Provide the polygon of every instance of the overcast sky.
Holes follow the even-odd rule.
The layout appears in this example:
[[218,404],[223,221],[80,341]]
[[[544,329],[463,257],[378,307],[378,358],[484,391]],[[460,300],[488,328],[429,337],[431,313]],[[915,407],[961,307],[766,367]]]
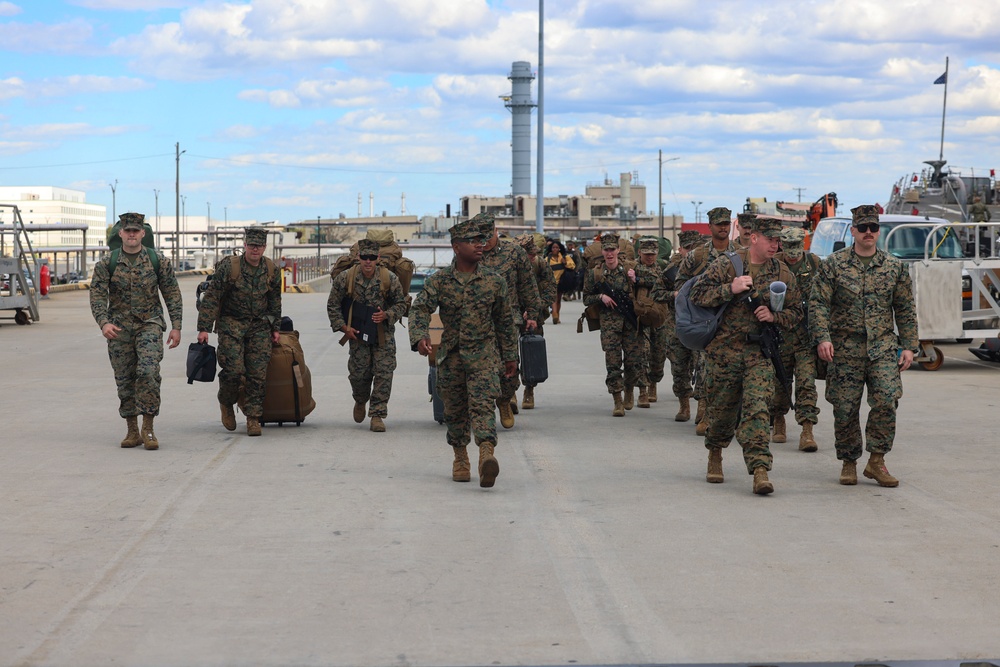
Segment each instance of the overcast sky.
[[[185,150],[180,167],[187,214],[220,218],[292,221],[358,213],[358,193],[366,216],[373,192],[376,213],[400,214],[403,192],[408,214],[436,215],[468,193],[501,196],[511,191],[510,115],[499,96],[509,94],[512,61],[538,62],[538,0],[0,0],[0,184],[53,185],[85,190],[88,201],[112,206],[111,183],[117,180],[117,210],[154,211],[154,189],[158,189],[160,216],[174,215],[175,141]],[[549,0],[545,6],[545,194],[581,194],[586,184],[634,170],[648,189],[648,209],[657,209],[658,149],[667,160],[663,168],[663,210],[694,220],[693,201],[739,209],[747,196],[790,201],[812,201],[829,191],[837,192],[844,207],[886,200],[894,182],[939,154],[943,85],[933,85],[950,57],[945,157],[953,167],[982,174],[1000,166],[1000,4],[995,0],[717,0]]]

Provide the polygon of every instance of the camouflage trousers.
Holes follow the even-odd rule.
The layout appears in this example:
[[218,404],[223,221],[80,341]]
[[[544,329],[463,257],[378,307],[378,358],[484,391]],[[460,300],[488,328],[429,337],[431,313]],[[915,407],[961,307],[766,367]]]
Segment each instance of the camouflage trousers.
[[870,410],[865,427],[866,450],[873,453],[888,453],[893,446],[896,424],[896,409],[903,392],[896,351],[890,350],[873,360],[866,357],[847,357],[836,354],[836,345],[834,360],[828,364],[825,397],[833,405],[836,455],[839,460],[856,460],[861,457],[863,446],[860,423],[860,408],[863,393],[867,385],[867,400]]
[[601,345],[604,352],[607,376],[606,383],[609,393],[622,392],[626,386],[646,386],[643,374],[643,358],[640,333],[636,330],[626,327],[618,329],[611,329],[601,326]]
[[390,396],[394,371],[396,367],[396,346],[394,338],[387,335],[384,345],[371,345],[362,341],[349,340],[348,376],[352,389],[352,395],[355,402],[364,404],[370,401],[368,416],[384,418],[387,416],[387,404]]
[[119,415],[124,418],[144,414],[154,416],[158,415],[160,406],[160,387],[161,383],[160,366],[163,355],[163,328],[159,324],[147,323],[133,329],[122,328],[117,338],[108,341],[108,354],[114,373],[119,401]]
[[682,345],[676,336],[671,336],[668,342],[668,355],[671,365],[671,372],[673,383],[672,391],[677,398],[690,398],[692,394],[692,380],[693,352]]
[[705,439],[706,448],[724,448],[728,446],[734,434],[743,451],[745,464],[749,473],[761,466],[771,470],[772,456],[769,448],[770,428],[768,405],[774,391],[774,373],[772,363],[765,358],[756,344],[722,342],[726,344],[704,353],[706,364],[706,393],[709,424]]
[[[501,362],[497,375],[499,386],[499,399],[509,401],[513,399],[516,392],[520,386],[519,373],[509,378],[505,377],[504,367]],[[520,362],[518,341],[515,336],[514,347],[517,361],[520,368]],[[498,349],[502,349],[498,338]],[[519,330],[515,325],[515,333]]]
[[643,347],[646,364],[645,372],[647,383],[659,383],[664,379],[665,363],[669,355],[668,348],[668,332],[666,324],[659,327],[643,327]]
[[444,421],[447,427],[447,443],[455,448],[469,444],[471,432],[477,445],[487,441],[497,444],[495,406],[500,391],[498,374],[492,370],[469,372],[463,362],[457,350],[438,362],[437,391],[444,405]]
[[243,390],[243,400],[241,408],[247,417],[261,417],[266,386],[267,369],[271,353],[271,336],[270,325],[265,321],[255,322],[244,337],[239,337],[219,331],[217,356],[220,367],[218,399],[221,404],[232,405],[238,402],[241,386]]
[[[816,386],[816,353],[812,347],[802,344],[795,346],[782,346],[782,362],[787,373],[794,380],[795,418],[797,424],[810,423],[815,425],[818,421],[819,408]],[[772,400],[771,411],[772,416],[783,416],[788,413],[791,406],[785,389],[775,380],[775,393]]]

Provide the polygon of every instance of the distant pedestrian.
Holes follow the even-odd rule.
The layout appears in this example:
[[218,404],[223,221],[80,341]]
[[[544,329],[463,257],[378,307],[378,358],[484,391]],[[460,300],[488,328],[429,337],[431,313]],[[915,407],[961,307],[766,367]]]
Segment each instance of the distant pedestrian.
[[260,436],[267,371],[272,343],[278,343],[281,314],[281,275],[273,261],[265,256],[267,233],[264,227],[245,228],[244,252],[224,259],[218,263],[204,295],[198,318],[198,342],[207,343],[212,328],[218,335],[219,386],[218,395],[222,423],[227,430],[233,431],[237,427],[234,409],[242,387],[245,401],[241,406],[246,417],[247,436]]
[[[826,399],[833,405],[836,455],[842,462],[840,484],[853,485],[857,483],[856,464],[864,449],[871,453],[863,474],[884,487],[897,487],[899,482],[887,469],[883,458],[893,447],[898,402],[902,394],[901,372],[909,368],[919,345],[912,283],[907,265],[876,246],[881,228],[876,206],[863,205],[852,209],[852,246],[834,253],[825,259],[814,279],[809,308],[809,322],[812,339],[818,343],[818,357],[828,363],[826,378]],[[863,442],[860,424],[860,405],[866,387],[869,410]]]
[[[679,403],[679,409],[673,420],[680,422],[690,421],[690,399],[692,395],[692,351],[684,347],[676,336],[675,325],[676,310],[675,301],[678,288],[677,279],[682,262],[695,248],[703,243],[700,233],[692,229],[678,233],[678,246],[661,275],[662,288],[668,305],[667,320],[665,324],[667,341],[667,356],[670,361],[672,380],[672,390]],[[649,393],[651,402],[657,399],[656,384],[651,382]]]
[[550,250],[548,258],[548,263],[553,273],[557,286],[556,296],[551,303],[553,324],[559,324],[562,299],[563,295],[571,293],[575,289],[576,276],[575,272],[576,266],[574,259],[567,254],[561,242],[553,241],[550,245]]
[[[127,434],[120,444],[125,449],[143,444],[146,450],[158,450],[159,444],[152,424],[160,409],[160,365],[163,354],[163,333],[166,328],[160,297],[162,293],[171,322],[171,328],[167,338],[169,349],[177,347],[181,339],[182,315],[182,297],[173,269],[162,253],[143,246],[145,231],[143,214],[128,211],[120,216],[122,246],[101,259],[94,268],[90,289],[91,312],[107,342],[108,352],[118,389],[119,413],[127,422]],[[138,414],[143,416],[141,431],[138,423]]]
[[422,290],[411,307],[409,336],[411,348],[426,357],[432,350],[429,328],[431,315],[438,310],[443,326],[441,343],[436,353],[438,393],[444,404],[444,419],[447,426],[447,441],[454,451],[452,478],[457,482],[470,481],[470,465],[467,449],[471,433],[479,449],[479,474],[481,487],[492,487],[499,473],[499,464],[495,456],[497,441],[494,405],[500,394],[500,379],[496,369],[502,366],[507,378],[517,375],[516,336],[506,282],[502,276],[480,264],[486,239],[477,219],[455,224],[450,230],[454,257],[451,265],[428,276]]

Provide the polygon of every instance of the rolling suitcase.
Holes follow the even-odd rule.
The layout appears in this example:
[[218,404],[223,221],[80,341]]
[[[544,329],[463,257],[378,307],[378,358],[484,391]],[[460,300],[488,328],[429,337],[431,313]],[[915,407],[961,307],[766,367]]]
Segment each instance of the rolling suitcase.
[[263,405],[263,413],[260,420],[262,424],[292,422],[298,425],[312,412],[316,404],[312,397],[311,374],[305,362],[297,331],[281,331],[278,343],[272,345],[271,357],[268,365],[265,395]]
[[519,348],[522,370],[522,380],[525,385],[533,386],[545,381],[548,376],[545,338],[540,335],[527,333],[519,337]]

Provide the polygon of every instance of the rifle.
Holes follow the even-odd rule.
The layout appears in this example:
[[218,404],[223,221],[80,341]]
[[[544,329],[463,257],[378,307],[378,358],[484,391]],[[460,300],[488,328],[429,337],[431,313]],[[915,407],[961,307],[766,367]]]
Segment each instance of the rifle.
[[598,291],[608,296],[614,301],[616,305],[613,309],[624,317],[627,322],[631,324],[633,328],[638,329],[638,319],[635,312],[632,298],[628,293],[613,287],[603,280],[596,284]]
[[[780,329],[776,323],[770,322],[760,322],[760,335],[748,334],[748,341],[758,343],[765,358],[771,360],[775,373],[775,377],[785,391],[789,404],[793,408],[792,380],[788,375],[783,363],[781,355],[781,346],[784,341]],[[768,305],[760,297],[756,290],[752,289],[742,301],[746,304],[751,313],[762,305]]]

